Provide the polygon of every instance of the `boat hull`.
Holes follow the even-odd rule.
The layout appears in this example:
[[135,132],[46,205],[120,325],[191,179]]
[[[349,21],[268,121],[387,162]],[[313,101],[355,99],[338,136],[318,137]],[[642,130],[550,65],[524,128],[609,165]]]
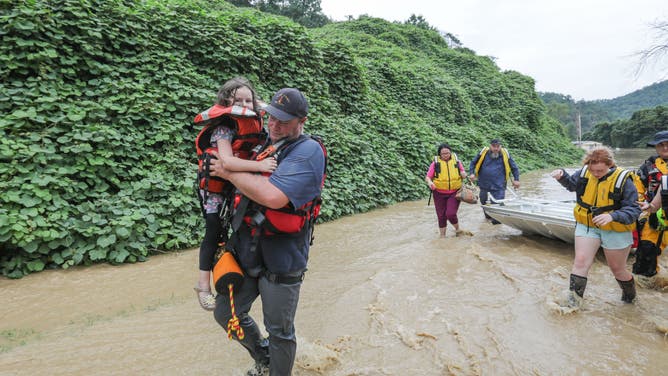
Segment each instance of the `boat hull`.
[[487,204],[482,206],[484,213],[503,224],[517,229],[528,235],[540,235],[548,238],[557,239],[569,243],[574,243],[574,239],[575,221],[573,216],[574,200],[564,201],[552,201],[536,200],[516,198],[517,199],[504,200],[495,204]]

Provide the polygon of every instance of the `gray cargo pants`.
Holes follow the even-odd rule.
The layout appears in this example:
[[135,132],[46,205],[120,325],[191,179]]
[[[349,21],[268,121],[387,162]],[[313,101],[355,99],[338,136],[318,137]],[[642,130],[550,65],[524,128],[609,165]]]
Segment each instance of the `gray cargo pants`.
[[[296,340],[294,324],[294,320],[299,298],[301,283],[287,284],[273,283],[263,276],[256,278],[245,276],[240,290],[234,293],[235,312],[244,331],[244,340],[239,340],[234,332],[234,338],[249,351],[252,358],[257,362],[269,365],[271,376],[290,376],[296,353]],[[232,317],[229,301],[229,294],[218,294],[216,300],[215,319],[227,333],[228,320]],[[252,305],[258,296],[261,297],[265,327],[269,335],[268,341],[263,336],[257,324],[249,314]]]

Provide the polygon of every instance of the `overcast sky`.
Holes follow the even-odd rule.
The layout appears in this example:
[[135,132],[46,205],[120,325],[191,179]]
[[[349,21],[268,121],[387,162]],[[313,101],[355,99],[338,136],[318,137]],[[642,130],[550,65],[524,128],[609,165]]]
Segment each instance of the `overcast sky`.
[[659,20],[668,20],[668,0],[438,0],[321,0],[321,7],[324,14],[335,20],[345,20],[349,16],[357,17],[363,14],[392,21],[405,21],[411,14],[422,15],[430,25],[456,36],[464,46],[473,50],[479,55],[494,57],[498,66],[505,70],[516,70],[535,79],[537,91],[562,93],[571,96],[576,100],[612,99],[668,78],[668,56],[650,66],[639,75],[635,74],[639,59],[635,54],[656,44],[657,36],[649,24]]

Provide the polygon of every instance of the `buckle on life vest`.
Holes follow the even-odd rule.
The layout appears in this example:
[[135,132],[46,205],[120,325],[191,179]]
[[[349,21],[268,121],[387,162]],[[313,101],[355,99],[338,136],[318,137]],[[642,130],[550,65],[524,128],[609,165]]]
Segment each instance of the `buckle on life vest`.
[[253,226],[259,226],[263,224],[266,218],[264,214],[260,211],[256,211],[251,217],[250,215],[250,225]]
[[604,213],[604,212],[603,208],[594,206],[593,206],[589,208],[590,212],[591,212],[593,217],[597,216]]

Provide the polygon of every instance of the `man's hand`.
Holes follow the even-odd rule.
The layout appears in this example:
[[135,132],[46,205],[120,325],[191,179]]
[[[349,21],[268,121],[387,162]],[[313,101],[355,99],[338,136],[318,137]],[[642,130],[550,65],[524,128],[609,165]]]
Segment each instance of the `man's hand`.
[[219,155],[217,151],[212,151],[212,154],[217,158],[211,158],[209,163],[209,167],[211,175],[219,177],[227,180],[227,174],[230,172],[224,168],[224,164]]
[[470,173],[469,178],[472,182],[475,182],[476,180],[476,176],[475,174],[471,174]]
[[512,184],[515,189],[519,189],[520,185],[520,182],[518,180],[514,180],[513,179]]

